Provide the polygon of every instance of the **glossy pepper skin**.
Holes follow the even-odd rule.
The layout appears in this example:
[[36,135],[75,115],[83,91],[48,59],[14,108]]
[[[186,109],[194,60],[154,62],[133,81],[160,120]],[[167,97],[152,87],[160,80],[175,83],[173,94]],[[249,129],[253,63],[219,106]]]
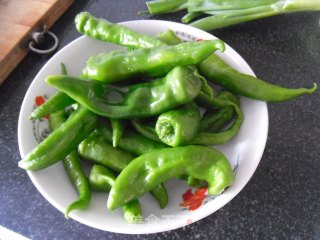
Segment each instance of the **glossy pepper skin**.
[[[291,89],[282,87],[265,82],[257,78],[240,73],[225,63],[219,56],[213,54],[199,65],[200,73],[211,81],[212,81],[232,92],[246,97],[264,101],[271,102],[285,101],[296,97],[305,94],[310,94],[314,92],[317,88],[316,84],[314,84],[314,87],[310,89],[301,88],[297,89]],[[144,44],[139,44],[138,37],[145,37],[145,35],[134,32],[136,34],[132,35],[128,32],[126,34],[126,38],[133,36],[132,38],[135,43],[137,48],[145,48]],[[156,38],[151,39],[153,40],[148,40],[150,45],[148,47],[156,46],[153,42]],[[124,46],[130,46],[123,42],[117,43]],[[128,30],[130,28],[124,27]],[[172,43],[166,42],[170,45]]]
[[200,72],[206,79],[215,83],[232,92],[246,97],[269,102],[276,102],[289,100],[298,96],[306,94],[311,94],[317,89],[317,85],[315,83],[313,88],[308,89],[304,88],[293,89],[285,88],[275,85],[268,83],[252,76],[241,73],[231,67],[225,62],[221,58],[214,54],[213,54],[197,66]]
[[112,128],[113,135],[112,138],[113,141],[112,144],[113,147],[117,147],[118,143],[123,135],[124,134],[125,126],[124,126],[125,124],[123,120],[117,119],[110,119],[110,121]]
[[71,114],[71,115],[64,124],[63,124],[53,132],[32,151],[28,154],[20,161],[19,160],[18,166],[24,169],[29,170],[39,170],[48,167],[52,165],[60,160],[64,159],[72,150],[76,149],[79,143],[89,136],[89,135],[96,127],[100,118],[85,108],[81,107],[78,110]]
[[178,66],[186,66],[196,64],[207,58],[216,50],[224,51],[224,43],[220,40],[194,42],[187,42],[172,46],[166,46],[155,48],[141,48],[133,51],[121,50],[104,53],[89,58],[83,71],[82,76],[85,78],[101,81],[107,83],[114,83],[131,77],[145,75],[151,77],[162,77],[175,67]]
[[81,157],[86,160],[92,161],[96,163],[112,169],[118,172],[125,168],[134,157],[128,153],[115,148],[112,145],[105,141],[103,137],[96,133],[93,133],[87,138],[78,145],[78,151]]
[[[46,80],[50,85],[67,94],[82,105],[89,109],[96,114],[112,118],[122,118],[128,119],[144,117],[156,115],[192,100],[198,95],[201,87],[201,82],[191,69],[183,67],[174,67],[165,77],[149,82],[132,85],[128,87],[126,92],[107,84],[97,81],[65,76],[49,76]],[[108,98],[113,94],[117,94],[121,96],[119,101],[112,101]]]
[[[90,204],[91,194],[88,181],[84,172],[80,164],[80,160],[77,151],[73,150],[68,154],[66,158],[62,161],[65,169],[72,184],[76,189],[79,195],[78,199],[70,204],[67,208],[65,214],[66,218],[68,218],[70,212],[74,210],[81,209],[85,209]],[[49,123],[50,129],[53,131],[57,129],[65,122],[67,118],[66,114],[64,110],[58,112],[50,114]]]
[[107,168],[101,165],[95,164],[91,169],[89,176],[89,182],[91,190],[98,192],[109,192],[114,183],[116,178],[114,174]]
[[[135,157],[130,154],[119,149],[113,148],[106,140],[106,139],[97,132],[92,134],[79,145],[78,150],[79,153],[82,158],[92,161],[105,167],[109,167],[118,172],[121,172],[130,162]],[[151,189],[150,191],[153,197],[158,201],[161,208],[165,207],[168,201],[168,197],[167,192],[163,184],[159,184],[159,186],[155,186],[155,189]]]
[[201,117],[200,112],[198,106],[193,102],[184,105],[177,108],[161,114],[157,119],[155,129],[157,134],[161,141],[170,146],[175,147],[185,145],[197,135],[199,129]]
[[162,142],[158,136],[155,130],[155,127],[144,123],[136,119],[137,120],[132,120],[131,122],[135,130],[143,136],[154,141],[158,142]]
[[[154,141],[133,132],[126,132],[119,141],[118,143],[118,147],[123,150],[129,153],[136,155],[141,155],[155,150],[169,147],[164,144]],[[107,141],[110,143],[112,142],[112,132],[106,127],[102,127],[104,128],[99,128],[96,130],[100,135],[102,137]]]
[[227,129],[221,132],[215,133],[206,131],[200,132],[190,141],[190,144],[213,145],[220,145],[225,143],[234,137],[239,131],[243,121],[244,117],[242,112],[239,106],[233,102],[229,100],[225,99],[220,99],[216,97],[210,99],[204,95],[199,95],[198,98],[202,102],[209,107],[213,109],[217,109],[227,107],[233,107],[234,110],[236,114],[236,117],[234,121],[231,126]]
[[[204,115],[201,120],[200,129],[200,131],[216,132],[220,132],[233,118],[235,114],[234,108],[230,106],[227,106],[217,110],[208,110]],[[218,91],[217,98],[230,100],[232,102],[240,107],[240,105],[239,98],[230,92],[223,90],[219,92]]]
[[[109,192],[114,183],[116,178],[112,172],[108,169],[105,167],[98,165],[94,165],[91,170],[89,176],[89,180],[91,189],[95,191],[102,192]],[[124,205],[122,209],[123,209],[124,215],[125,220],[130,223],[136,223],[139,218],[140,220],[142,216],[142,212],[140,204],[138,200],[132,200],[132,201]]]
[[133,199],[137,199],[147,192],[155,186],[169,179],[183,174],[187,174],[195,178],[208,181],[208,193],[211,195],[220,194],[225,188],[233,183],[234,179],[234,174],[229,162],[223,154],[213,148],[202,146],[193,146],[188,146],[163,149],[154,151],[141,156],[133,160],[120,174],[117,178],[110,192],[107,205],[108,209],[112,210],[122,206]]
[[98,39],[103,41],[110,42],[117,44],[124,45],[131,48],[144,48],[155,47],[164,45],[161,41],[150,36],[140,34],[124,26],[118,24],[112,23],[106,20],[101,18],[97,18],[93,16],[87,12],[83,12],[76,15],[75,22],[76,28],[79,32],[84,34],[95,39]]
[[62,92],[58,92],[49,99],[43,104],[37,107],[31,114],[29,118],[30,119],[39,119],[45,116],[58,111],[63,110],[67,107],[76,102],[66,94]]

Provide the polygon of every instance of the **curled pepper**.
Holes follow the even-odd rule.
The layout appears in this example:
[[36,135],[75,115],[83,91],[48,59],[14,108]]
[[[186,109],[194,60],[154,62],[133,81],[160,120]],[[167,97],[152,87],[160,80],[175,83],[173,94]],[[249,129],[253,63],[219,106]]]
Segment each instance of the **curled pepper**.
[[72,113],[65,123],[63,124],[53,132],[45,139],[32,151],[28,154],[20,161],[19,160],[18,166],[24,169],[29,170],[39,170],[48,167],[52,165],[60,160],[64,159],[72,150],[76,149],[79,143],[89,136],[89,135],[96,127],[98,123],[99,117],[91,112],[87,108],[80,107],[79,109]]
[[155,48],[143,48],[132,51],[119,50],[110,52],[106,54],[102,53],[96,56],[90,57],[86,64],[86,66],[83,70],[82,77],[97,80],[108,83],[112,83],[140,75],[146,75],[150,77],[161,77],[168,73],[172,69],[177,66],[186,66],[196,64],[207,58],[216,50],[224,51],[224,43],[220,40],[194,42],[187,42],[172,46],[166,46]]
[[197,179],[208,181],[208,193],[211,195],[220,194],[225,188],[233,183],[234,179],[234,174],[230,165],[226,157],[220,152],[212,148],[204,146],[195,146],[194,145],[156,150],[141,156],[135,159],[120,173],[111,189],[107,203],[108,209],[112,210],[122,206],[132,200],[140,197],[145,193],[149,191],[155,186],[169,179],[183,174],[187,174]]
[[161,114],[158,118],[156,124],[155,129],[157,134],[161,141],[172,147],[181,146],[187,144],[190,140],[194,138],[198,132],[201,117],[200,112],[198,106],[193,102],[184,105],[177,108]]
[[[156,115],[192,100],[198,95],[201,86],[201,82],[191,69],[183,67],[176,67],[163,78],[149,82],[128,86],[126,92],[120,89],[110,85],[97,81],[65,76],[49,76],[46,80],[49,84],[64,92],[74,99],[82,105],[99,115],[106,116],[112,118],[136,118]],[[110,99],[111,95],[116,95],[119,99],[115,101]]]

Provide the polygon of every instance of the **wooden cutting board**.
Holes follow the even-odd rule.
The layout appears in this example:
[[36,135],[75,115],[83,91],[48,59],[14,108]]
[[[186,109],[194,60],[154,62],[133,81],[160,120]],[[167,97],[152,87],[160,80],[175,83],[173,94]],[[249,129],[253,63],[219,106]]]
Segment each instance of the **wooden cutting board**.
[[41,30],[45,24],[49,29],[55,22],[75,0],[0,0],[0,79],[0,85],[18,64],[28,52],[27,46],[30,40],[32,32]]

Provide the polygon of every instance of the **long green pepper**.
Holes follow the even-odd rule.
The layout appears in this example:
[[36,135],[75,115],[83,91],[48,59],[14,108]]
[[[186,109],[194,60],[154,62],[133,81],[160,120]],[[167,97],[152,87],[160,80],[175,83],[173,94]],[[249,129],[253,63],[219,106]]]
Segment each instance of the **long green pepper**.
[[[240,73],[225,63],[223,61],[219,56],[213,54],[199,65],[200,73],[205,76],[208,80],[212,81],[234,93],[255,99],[269,102],[278,101],[285,101],[304,94],[312,94],[317,88],[316,83],[312,89],[299,88],[301,89],[293,89],[285,88],[265,82],[257,78]],[[126,27],[118,25],[114,25],[115,29],[118,27],[119,30],[114,32],[123,32],[122,28],[129,29],[125,33],[124,39],[129,38],[133,41],[136,47],[141,48],[145,48],[145,42],[140,44],[139,39],[140,37],[149,43],[148,47],[159,46],[163,46],[165,43],[153,37],[146,39],[146,35],[137,33]],[[128,46],[125,41],[118,41],[117,43],[124,46]],[[308,7],[314,5],[310,0]],[[299,6],[304,7],[301,0]],[[95,31],[94,26],[89,31]],[[109,32],[106,27],[104,31]]]
[[[80,160],[77,151],[73,150],[68,154],[66,158],[62,160],[65,169],[72,184],[76,189],[79,195],[78,199],[70,204],[67,208],[65,212],[66,219],[68,217],[70,212],[74,210],[87,208],[90,202],[91,194],[88,181],[84,172],[80,164]],[[50,129],[53,131],[57,129],[65,122],[67,118],[66,114],[64,110],[58,112],[50,114],[49,123]]]
[[113,51],[106,54],[102,53],[96,56],[90,57],[86,64],[86,66],[83,70],[82,76],[85,78],[96,80],[108,83],[113,83],[136,76],[162,77],[175,67],[193,65],[198,63],[210,56],[214,51],[219,50],[224,51],[225,47],[223,42],[220,40],[206,40],[208,41],[194,42],[187,42],[172,46],[166,46],[154,48],[142,48],[132,51],[123,50]]
[[213,54],[197,66],[201,74],[208,80],[213,82],[234,93],[250,98],[271,102],[276,102],[289,100],[304,94],[311,94],[317,89],[317,85],[315,83],[313,88],[309,89],[304,88],[292,89],[284,88],[276,85],[270,84],[252,76],[241,73],[231,67],[225,62],[221,58],[214,54]]
[[24,169],[29,170],[38,170],[43,169],[52,165],[60,160],[64,159],[72,150],[76,149],[79,143],[89,136],[89,135],[96,127],[99,121],[99,117],[91,112],[87,109],[81,106],[77,111],[73,112],[64,124],[63,124],[53,132],[45,139],[32,151],[27,155],[20,161],[19,160],[18,166]]
[[[84,159],[92,161],[97,164],[99,164],[105,167],[109,167],[118,172],[120,172],[134,159],[133,155],[112,147],[106,140],[103,136],[100,135],[98,131],[97,131],[92,134],[79,145],[78,149],[79,155]],[[158,186],[155,186],[155,188],[150,190],[151,195],[159,202],[160,208],[164,208],[168,201],[168,197],[167,192],[163,184],[159,184]]]
[[189,146],[163,149],[154,151],[143,155],[135,159],[120,173],[111,189],[107,203],[108,209],[112,210],[122,206],[132,200],[140,197],[145,193],[149,191],[155,186],[173,177],[179,176],[183,174],[187,174],[197,179],[201,179],[208,182],[208,193],[211,195],[220,194],[225,188],[233,183],[234,179],[234,175],[230,164],[224,155],[218,151],[210,147],[200,146],[193,146]]
[[[201,82],[191,69],[183,67],[174,67],[165,77],[149,82],[129,86],[125,91],[110,85],[98,81],[82,79],[74,77],[62,76],[49,76],[46,80],[50,85],[67,94],[82,105],[99,115],[114,118],[120,118],[124,119],[137,118],[152,116],[162,113],[179,105],[184,104],[194,99],[199,93],[201,86]],[[109,96],[117,95],[119,100],[111,100]]]

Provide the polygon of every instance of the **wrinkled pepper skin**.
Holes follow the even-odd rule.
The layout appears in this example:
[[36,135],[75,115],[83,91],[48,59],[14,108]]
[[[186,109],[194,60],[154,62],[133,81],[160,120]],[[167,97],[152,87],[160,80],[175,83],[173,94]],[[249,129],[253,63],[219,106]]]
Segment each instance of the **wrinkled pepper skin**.
[[104,53],[89,58],[83,71],[82,76],[85,78],[101,81],[107,83],[113,83],[136,76],[145,75],[151,77],[163,77],[176,66],[185,66],[197,64],[208,57],[216,50],[224,51],[224,43],[220,40],[194,42],[187,42],[172,46],[166,46],[155,48],[143,48],[132,51],[113,51],[106,54]]
[[90,134],[96,127],[98,125],[99,117],[85,108],[81,107],[76,111],[68,118],[66,122],[53,132],[32,151],[28,154],[20,161],[19,160],[18,166],[24,169],[29,170],[38,170],[43,169],[50,166],[63,159],[73,150],[77,148],[78,144],[90,135]]
[[[126,132],[119,141],[118,143],[118,147],[123,150],[129,153],[136,155],[141,155],[150,152],[154,150],[161,149],[168,147],[164,144],[151,140],[145,137],[135,133],[131,132]],[[99,128],[95,131],[100,134],[100,136],[104,138],[107,142],[112,143],[112,133],[108,128],[104,127],[105,128]]]
[[234,174],[230,165],[226,157],[221,153],[213,148],[202,146],[193,146],[188,146],[163,149],[154,151],[141,156],[133,160],[120,174],[117,178],[110,192],[107,205],[108,209],[112,210],[122,206],[131,200],[139,198],[145,193],[149,191],[155,186],[169,179],[183,174],[187,174],[197,179],[201,179],[208,182],[208,193],[211,195],[220,194],[225,188],[233,183],[234,179]]
[[[91,170],[89,176],[90,187],[93,191],[102,192],[109,192],[114,183],[116,178],[112,172],[110,170],[105,167],[98,165],[94,165]],[[136,223],[139,218],[140,220],[142,216],[142,212],[140,204],[138,200],[132,200],[132,201],[124,205],[122,209],[123,209],[124,215],[125,220],[130,223]]]
[[161,114],[158,118],[156,124],[155,129],[157,134],[161,141],[170,146],[174,147],[181,146],[186,144],[197,135],[199,128],[201,117],[200,112],[198,106],[193,102],[184,105],[177,108]]
[[270,102],[277,102],[289,100],[298,96],[306,94],[311,94],[317,89],[317,85],[315,83],[313,88],[308,89],[304,88],[293,89],[285,88],[275,85],[268,83],[252,76],[241,73],[231,67],[225,62],[221,58],[214,54],[213,54],[197,66],[201,74],[209,81],[211,81],[236,94],[238,94],[250,98]]
[[[179,105],[184,104],[194,99],[199,93],[201,86],[201,82],[191,69],[183,67],[174,67],[165,77],[149,82],[129,86],[126,92],[107,84],[97,81],[65,76],[49,76],[46,80],[48,84],[67,94],[72,98],[96,114],[112,118],[118,118],[127,119],[138,118],[157,115]],[[118,102],[113,102],[109,99],[112,94],[117,94],[123,97]]]
[[132,48],[146,48],[162,46],[164,45],[161,41],[150,36],[140,34],[124,26],[118,24],[112,23],[102,18],[97,18],[93,16],[87,12],[82,12],[77,15],[75,19],[75,23],[77,31],[95,39],[122,45]]
[[101,137],[98,133],[93,133],[87,138],[78,145],[78,151],[81,157],[86,160],[95,162],[96,163],[112,169],[119,172],[126,167],[133,158],[133,155],[115,148]]
[[[83,209],[87,208],[90,202],[91,198],[91,194],[89,186],[88,180],[80,164],[80,160],[77,152],[78,151],[74,150],[67,155],[67,156],[62,162],[70,180],[70,181],[77,191],[79,195],[78,199],[70,204],[67,208],[65,214],[66,218],[68,218],[71,211],[79,209]],[[65,122],[67,118],[66,114],[64,110],[51,114],[49,120],[49,126],[52,131],[57,129]]]

